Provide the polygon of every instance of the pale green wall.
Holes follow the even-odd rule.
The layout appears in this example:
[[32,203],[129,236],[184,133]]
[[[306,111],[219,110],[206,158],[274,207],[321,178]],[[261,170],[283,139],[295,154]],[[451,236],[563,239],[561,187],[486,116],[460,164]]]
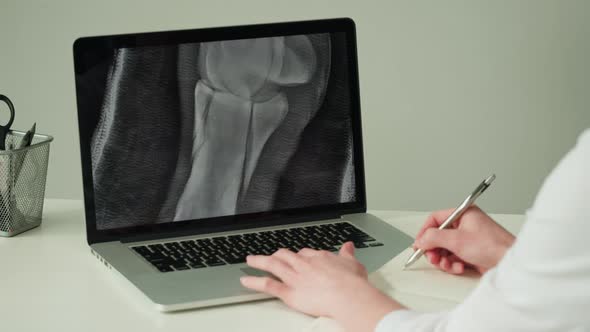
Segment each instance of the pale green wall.
[[530,204],[543,179],[558,160],[572,145],[582,129],[590,125],[590,1],[265,1],[261,0],[237,1],[0,1],[0,92],[11,96],[19,110],[14,128],[25,129],[37,120],[39,132],[54,134],[47,197],[82,197],[71,45],[79,36],[349,16],[357,21],[369,208],[430,210],[455,205],[475,184],[494,170],[499,178],[480,204],[494,212],[523,212]]

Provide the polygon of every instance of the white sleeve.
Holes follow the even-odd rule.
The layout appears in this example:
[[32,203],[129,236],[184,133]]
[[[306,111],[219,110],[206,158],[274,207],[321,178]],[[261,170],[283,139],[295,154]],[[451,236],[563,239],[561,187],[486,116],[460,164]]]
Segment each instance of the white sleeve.
[[590,331],[590,249],[587,244],[590,237],[590,131],[586,131],[580,138],[575,148],[569,152],[547,179],[538,195],[534,207],[527,212],[527,220],[515,243],[495,269],[491,270],[483,276],[478,286],[465,301],[449,312],[437,313],[420,313],[408,310],[403,310],[390,313],[379,322],[375,332],[412,331],[452,332],[473,331],[485,332],[498,331],[540,332],[549,331]]

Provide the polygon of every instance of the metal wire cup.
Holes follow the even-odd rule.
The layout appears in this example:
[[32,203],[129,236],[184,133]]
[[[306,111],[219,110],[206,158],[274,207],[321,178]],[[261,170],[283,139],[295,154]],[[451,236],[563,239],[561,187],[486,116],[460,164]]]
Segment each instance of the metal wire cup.
[[50,143],[54,138],[47,135],[35,134],[32,139],[31,146],[19,149],[9,149],[13,146],[17,148],[26,132],[12,130],[7,136],[5,141],[7,150],[0,150],[0,236],[9,237],[13,236],[38,226],[41,224],[48,164]]

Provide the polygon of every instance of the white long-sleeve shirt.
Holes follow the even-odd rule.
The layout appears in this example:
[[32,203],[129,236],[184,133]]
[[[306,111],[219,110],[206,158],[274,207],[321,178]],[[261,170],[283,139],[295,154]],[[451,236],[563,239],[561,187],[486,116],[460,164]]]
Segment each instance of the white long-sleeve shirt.
[[383,318],[376,327],[376,332],[432,331],[437,332],[501,332],[590,331],[590,130],[586,130],[580,137],[577,144],[561,161],[544,183],[532,208],[527,211],[526,222],[513,246],[495,268],[485,274],[476,288],[463,302],[451,311],[436,313],[420,313],[409,310],[394,311]]

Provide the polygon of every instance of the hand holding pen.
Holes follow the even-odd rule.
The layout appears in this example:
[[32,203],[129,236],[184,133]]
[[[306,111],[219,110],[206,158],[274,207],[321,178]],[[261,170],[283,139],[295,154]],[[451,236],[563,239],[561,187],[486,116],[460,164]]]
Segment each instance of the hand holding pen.
[[446,272],[456,274],[462,274],[466,268],[472,268],[482,273],[494,267],[514,241],[514,236],[503,228],[476,206],[472,205],[475,200],[493,180],[493,176],[487,179],[487,186],[483,188],[485,181],[455,209],[436,211],[430,215],[418,233],[414,247],[422,250],[413,256],[421,256],[421,252],[426,252],[427,260],[438,268]]

